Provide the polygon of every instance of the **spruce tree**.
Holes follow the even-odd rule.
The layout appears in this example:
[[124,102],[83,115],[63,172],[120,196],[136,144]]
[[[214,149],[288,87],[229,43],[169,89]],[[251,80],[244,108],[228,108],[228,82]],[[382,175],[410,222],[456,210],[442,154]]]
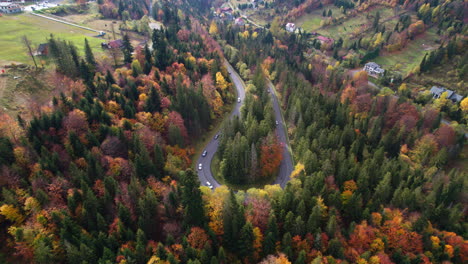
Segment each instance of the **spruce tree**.
[[272,232],[268,232],[268,233],[263,242],[263,255],[265,256],[270,255],[275,253],[276,249],[276,241]]
[[182,203],[184,210],[184,224],[187,228],[194,226],[202,227],[206,222],[206,218],[204,210],[203,201],[201,192],[199,188],[200,184],[196,175],[190,168],[184,172],[181,172],[180,176],[182,185]]
[[426,53],[422,60],[420,64],[420,72],[425,72],[427,70],[426,61],[427,53]]
[[146,246],[147,240],[144,232],[140,229],[138,229],[137,232],[135,253],[136,257],[136,260],[137,264],[144,264],[147,262],[146,251]]
[[151,71],[153,64],[152,59],[152,55],[150,50],[147,44],[145,44],[144,49],[145,61],[143,66],[143,70],[146,75],[148,75]]
[[165,164],[163,152],[160,145],[159,144],[155,144],[154,149],[154,158],[155,172],[155,176],[158,178],[162,178],[164,175],[164,168]]
[[145,111],[151,113],[155,112],[159,112],[161,109],[161,100],[159,94],[154,87],[150,87],[150,92],[145,104]]
[[90,66],[94,67],[96,65],[96,61],[94,55],[87,39],[86,37],[85,39],[85,53],[86,61]]
[[241,208],[236,199],[234,192],[231,189],[230,195],[225,204],[224,209],[223,215],[224,237],[224,246],[232,252],[237,252],[240,246],[239,241],[241,230],[245,223],[245,220],[242,208]]
[[218,255],[217,257],[220,264],[227,264],[227,260],[225,252],[223,247],[221,246],[218,251]]
[[143,197],[138,200],[138,212],[139,218],[138,225],[144,233],[150,239],[155,239],[158,234],[158,218],[157,213],[158,201],[156,196],[153,190],[147,188]]
[[295,264],[306,264],[306,252],[303,250],[301,250],[298,257],[294,263]]
[[13,145],[9,139],[5,137],[0,137],[0,165],[10,165],[14,163],[15,159],[13,151]]
[[243,227],[241,231],[239,243],[239,255],[244,257],[249,258],[252,256],[253,252],[253,242],[255,238],[254,236],[252,224],[248,221]]
[[131,63],[133,59],[132,53],[134,50],[134,49],[130,41],[130,39],[128,36],[128,34],[125,34],[123,38],[122,49],[122,50],[124,57],[124,62],[127,63]]

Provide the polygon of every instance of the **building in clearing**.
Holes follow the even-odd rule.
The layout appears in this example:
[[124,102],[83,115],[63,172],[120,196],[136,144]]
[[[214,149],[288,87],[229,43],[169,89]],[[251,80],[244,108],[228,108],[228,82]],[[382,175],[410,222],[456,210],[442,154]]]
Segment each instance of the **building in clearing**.
[[239,26],[243,26],[245,25],[245,21],[240,17],[238,18],[236,18],[235,21],[235,25]]
[[460,95],[455,93],[454,91],[447,89],[443,87],[433,86],[430,90],[430,92],[435,100],[441,97],[444,92],[448,93],[446,98],[451,100],[456,103],[461,101],[463,98],[464,97]]
[[364,69],[368,74],[373,75],[384,75],[382,74],[386,71],[380,67],[377,63],[373,62],[369,62],[365,64]]
[[43,43],[38,46],[37,51],[35,55],[38,56],[46,56],[48,55],[49,47],[48,43]]
[[331,38],[330,38],[323,36],[318,36],[317,38],[318,42],[319,40],[321,44],[333,44],[334,40]]
[[5,2],[1,2],[0,5],[0,13],[10,14],[14,13],[18,13],[22,11],[22,8],[18,4]]
[[285,27],[286,31],[293,33],[296,29],[296,27],[294,23],[287,23]]
[[115,40],[114,40],[107,43],[105,42],[101,43],[101,47],[109,49],[118,49],[122,47],[123,45],[123,40],[119,39]]

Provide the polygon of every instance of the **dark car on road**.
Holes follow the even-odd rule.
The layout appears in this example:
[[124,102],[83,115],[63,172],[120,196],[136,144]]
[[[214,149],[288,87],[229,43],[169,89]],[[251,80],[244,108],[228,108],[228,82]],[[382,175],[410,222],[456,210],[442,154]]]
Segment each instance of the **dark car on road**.
[[206,157],[207,153],[207,152],[205,149],[202,154],[202,157]]
[[219,137],[219,134],[216,134],[214,138],[216,141]]

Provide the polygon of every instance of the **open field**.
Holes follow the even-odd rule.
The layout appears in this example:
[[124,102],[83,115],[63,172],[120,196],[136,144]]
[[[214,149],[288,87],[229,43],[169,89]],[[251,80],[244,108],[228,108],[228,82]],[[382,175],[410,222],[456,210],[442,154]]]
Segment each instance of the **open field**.
[[132,31],[121,31],[120,28],[122,21],[118,21],[110,19],[102,19],[96,14],[89,13],[87,14],[78,14],[68,15],[61,18],[66,21],[80,25],[92,28],[97,30],[106,32],[104,39],[109,41],[114,39],[112,32],[112,26],[114,29],[115,39],[121,39],[124,34],[128,34],[131,40],[132,45],[137,46],[146,40],[145,36],[144,36]]
[[400,72],[404,77],[412,70],[419,65],[425,54],[432,50],[437,48],[439,44],[438,45],[435,41],[439,38],[436,33],[434,28],[432,28],[427,31],[413,40],[409,42],[407,46],[401,51],[388,54],[384,54],[375,59],[374,61],[379,64],[386,69],[393,69]]
[[40,106],[49,102],[52,96],[52,88],[48,83],[51,76],[50,74],[50,70],[40,71],[33,71],[27,68],[18,68],[8,69],[5,74],[0,75],[0,111],[5,112],[13,116],[19,113],[26,113],[29,109],[27,108],[33,105]]
[[327,18],[322,16],[324,9],[328,14],[328,10],[332,10],[332,17],[336,18],[340,18],[344,16],[340,10],[340,9],[333,5],[327,5],[329,6],[324,6],[323,8],[315,10],[301,17],[297,20],[295,22],[298,27],[302,27],[305,31],[310,32],[316,31],[321,25],[320,26],[321,21]]
[[[459,64],[451,63],[446,63],[446,64],[434,67],[433,69],[428,72],[424,73],[420,75],[415,75],[411,77],[410,82],[418,85],[418,87],[423,87],[427,88],[432,86],[430,85],[436,85],[444,87],[450,87],[450,89],[454,90],[458,93],[463,95],[468,94],[468,76],[459,77],[456,67]],[[457,56],[450,62],[456,61],[460,64],[461,56]]]
[[[350,37],[350,34],[358,34],[367,29],[367,25],[371,24],[377,12],[380,12],[380,24],[386,21],[385,23],[389,23],[395,15],[393,11],[386,7],[376,7],[349,18],[339,24],[322,27],[316,30],[319,34],[335,39],[341,38],[345,39]],[[398,20],[398,15],[394,19]],[[339,13],[339,9],[337,12]]]
[[88,38],[88,40],[95,53],[98,53],[102,50],[100,44],[103,40],[95,37],[96,33],[64,24],[31,15],[23,13],[18,15],[7,15],[0,18],[0,47],[0,60],[5,61],[12,61],[31,64],[33,63],[27,54],[24,46],[21,41],[21,36],[26,35],[35,47],[42,43],[45,43],[52,33],[57,38],[68,40],[73,42],[81,53],[83,53],[84,42],[84,38]]

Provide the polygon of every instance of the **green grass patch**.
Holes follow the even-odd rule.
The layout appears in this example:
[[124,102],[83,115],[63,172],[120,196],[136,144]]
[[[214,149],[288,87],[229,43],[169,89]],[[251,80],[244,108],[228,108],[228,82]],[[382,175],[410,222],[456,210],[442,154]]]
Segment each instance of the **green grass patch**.
[[324,6],[323,8],[315,10],[302,16],[298,19],[295,22],[298,27],[302,27],[305,31],[310,32],[316,31],[320,26],[321,21],[327,18],[322,16],[324,9],[328,14],[328,10],[332,10],[332,17],[336,18],[340,18],[344,16],[344,15],[339,8],[333,5],[327,5],[329,6]]
[[383,55],[378,57],[374,61],[379,64],[385,69],[389,69],[394,70],[400,72],[404,76],[408,75],[415,67],[419,66],[425,54],[431,52],[429,51],[435,49],[440,45],[436,41],[440,38],[436,33],[434,28],[431,28],[422,35],[418,36],[413,40],[409,42],[407,46],[401,51]]
[[[362,12],[355,16],[349,18],[345,20],[339,24],[322,27],[316,30],[320,34],[335,39],[339,39],[340,37],[344,39],[348,39],[352,33],[358,34],[367,29],[366,25],[372,22],[377,12],[380,12],[380,22],[383,23],[388,23],[394,20],[391,17],[395,16],[394,11],[386,7],[378,7],[371,10],[365,11],[367,12]],[[395,19],[395,20],[399,20],[398,15]],[[333,14],[336,13],[332,10]]]
[[0,18],[0,47],[0,58],[5,61],[11,61],[32,64],[32,60],[27,53],[25,48],[21,40],[22,35],[26,35],[32,43],[34,50],[40,43],[45,43],[52,33],[57,38],[73,42],[79,50],[80,54],[84,54],[84,39],[87,38],[95,54],[103,53],[100,43],[104,40],[93,37],[97,33],[46,19],[29,14],[24,13],[16,15],[5,15]]

